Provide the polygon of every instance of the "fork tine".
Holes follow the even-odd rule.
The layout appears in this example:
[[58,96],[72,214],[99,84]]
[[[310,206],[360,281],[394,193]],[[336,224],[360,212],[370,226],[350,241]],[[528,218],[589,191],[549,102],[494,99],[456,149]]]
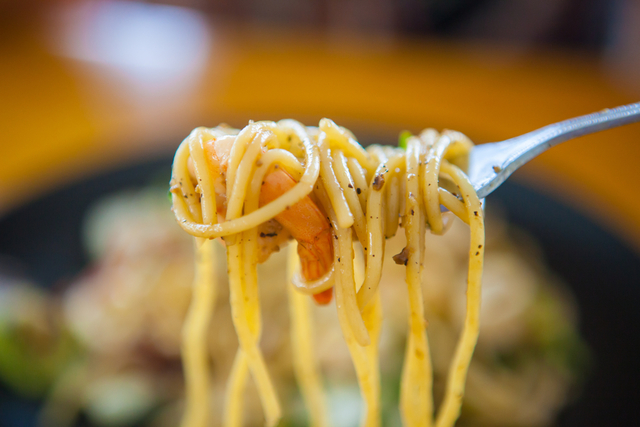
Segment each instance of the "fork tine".
[[479,145],[474,147],[471,152],[469,162],[469,177],[480,198],[484,198],[497,188],[516,170],[527,162],[551,147],[568,140],[592,133],[640,121],[640,102],[611,109],[606,109],[599,112],[559,122],[511,139],[500,142]]

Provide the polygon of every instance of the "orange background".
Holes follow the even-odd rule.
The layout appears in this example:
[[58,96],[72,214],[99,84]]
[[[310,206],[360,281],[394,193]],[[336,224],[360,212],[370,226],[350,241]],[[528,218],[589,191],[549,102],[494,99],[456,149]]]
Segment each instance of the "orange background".
[[[613,80],[595,55],[546,50],[523,50],[508,46],[361,36],[338,33],[328,34],[298,29],[280,30],[270,27],[213,25],[209,56],[191,89],[177,98],[156,99],[147,92],[132,95],[110,68],[51,53],[47,27],[39,22],[15,27],[0,46],[0,207],[4,211],[64,183],[120,164],[169,154],[190,129],[200,125],[212,126],[224,121],[240,127],[250,119],[276,119],[292,117],[314,125],[320,117],[329,117],[364,137],[395,142],[400,129],[418,131],[425,127],[460,129],[477,142],[500,141],[564,119],[640,100],[640,95]],[[543,190],[567,198],[640,249],[640,198],[636,187],[640,180],[640,123],[567,142],[539,157],[516,174],[516,178],[536,184]]]

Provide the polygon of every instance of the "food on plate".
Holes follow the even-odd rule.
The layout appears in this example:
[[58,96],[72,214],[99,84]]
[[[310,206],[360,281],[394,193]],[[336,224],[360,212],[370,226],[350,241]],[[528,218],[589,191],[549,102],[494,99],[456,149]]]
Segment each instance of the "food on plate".
[[[211,305],[211,319],[198,319],[204,330],[204,348],[191,354],[206,354],[208,373],[202,394],[211,425],[264,425],[260,392],[246,370],[239,413],[229,409],[230,387],[238,367],[238,340],[233,322],[224,247],[232,239],[194,241],[174,221],[164,189],[129,190],[106,198],[91,209],[84,225],[85,244],[92,262],[69,284],[49,294],[24,280],[2,280],[3,301],[13,301],[0,306],[0,378],[21,394],[46,397],[40,420],[47,426],[70,426],[81,412],[95,425],[125,426],[134,424],[159,427],[179,425],[195,391],[186,389],[181,355],[188,316],[194,293],[194,264],[204,249],[211,251],[216,298],[202,300]],[[576,311],[571,298],[544,264],[534,241],[506,224],[489,205],[478,343],[469,367],[459,425],[498,426],[543,426],[552,424],[581,377],[586,353],[576,330]],[[257,265],[262,324],[260,348],[275,393],[282,402],[282,425],[355,425],[363,414],[357,372],[352,361],[353,345],[346,344],[342,333],[348,323],[328,301],[340,296],[338,292],[330,296],[326,282],[309,286],[310,271],[322,272],[325,252],[306,254],[309,266],[298,265],[299,252],[292,238],[301,238],[298,247],[325,233],[323,223],[305,237],[298,229],[291,232],[276,219],[260,226]],[[420,287],[429,336],[429,353],[433,370],[433,408],[445,401],[448,374],[465,321],[469,226],[447,212],[443,222],[445,235],[424,234],[423,268],[428,273]],[[377,302],[384,311],[378,340],[380,425],[400,425],[399,394],[408,335],[409,291],[405,283],[406,236],[383,217],[380,222],[386,254],[381,260]],[[354,284],[365,282],[367,254],[353,230]],[[394,204],[385,188],[401,189],[400,173],[391,168],[385,185],[380,185],[380,199]],[[352,175],[355,196],[366,213],[372,191],[364,192]],[[376,156],[402,154],[397,148],[371,147]],[[324,212],[325,204],[312,193],[307,202]],[[221,192],[216,192],[218,206],[226,204]],[[346,155],[347,168],[357,165]],[[334,261],[342,248],[332,248]],[[196,170],[186,162],[189,176]],[[439,182],[456,192],[447,180]],[[299,363],[313,358],[317,363]],[[303,128],[312,134],[317,128]],[[295,182],[300,175],[290,174]]]

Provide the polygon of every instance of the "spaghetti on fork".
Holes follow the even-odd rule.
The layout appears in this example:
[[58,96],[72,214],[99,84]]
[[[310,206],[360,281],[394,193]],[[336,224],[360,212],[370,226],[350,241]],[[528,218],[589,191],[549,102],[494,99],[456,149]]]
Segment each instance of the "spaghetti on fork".
[[[317,127],[306,127],[293,120],[253,122],[241,130],[223,126],[196,129],[180,144],[174,159],[171,187],[174,214],[181,227],[196,238],[196,272],[192,304],[184,326],[183,356],[187,401],[182,427],[206,427],[210,415],[207,402],[209,385],[206,336],[215,299],[213,267],[216,238],[222,238],[226,249],[233,322],[240,344],[227,386],[224,425],[231,427],[242,425],[243,396],[249,374],[258,388],[267,426],[275,426],[281,417],[281,407],[259,346],[262,330],[256,266],[289,240],[289,292],[295,374],[309,414],[311,426],[328,426],[327,410],[319,370],[314,354],[309,295],[319,304],[328,304],[334,295],[341,328],[352,358],[364,403],[362,426],[380,426],[380,384],[378,348],[382,317],[379,287],[386,239],[396,234],[400,225],[405,231],[407,245],[393,260],[405,265],[409,299],[408,334],[400,393],[400,408],[405,426],[452,426],[459,417],[467,371],[478,338],[484,243],[483,209],[463,169],[473,143],[459,132],[429,130],[403,138],[403,147],[371,146],[364,150],[349,131],[324,118]],[[432,393],[432,372],[422,292],[423,265],[425,233],[444,234],[452,212],[470,226],[470,238],[466,317],[450,367],[444,399],[435,415]],[[359,242],[364,254],[364,280],[357,284],[354,263],[354,242]]]

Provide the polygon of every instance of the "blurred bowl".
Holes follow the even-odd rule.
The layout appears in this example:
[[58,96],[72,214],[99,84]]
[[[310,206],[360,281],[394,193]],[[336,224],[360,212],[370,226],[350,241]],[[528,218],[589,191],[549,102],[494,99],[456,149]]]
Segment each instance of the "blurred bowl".
[[[535,189],[509,181],[489,198],[489,203],[498,203],[503,206],[508,221],[535,236],[544,251],[549,267],[567,283],[575,295],[581,314],[581,333],[593,351],[594,368],[577,400],[563,410],[557,423],[561,426],[635,425],[638,419],[636,404],[639,397],[640,372],[635,361],[640,353],[640,257],[619,238],[581,212]],[[1,263],[47,287],[72,279],[88,261],[81,240],[81,225],[87,209],[99,199],[127,188],[142,188],[154,182],[168,182],[172,158],[168,157],[128,166],[81,181],[52,192],[13,211],[0,219],[0,245]],[[18,397],[5,388],[0,388],[0,419],[5,427],[35,426],[38,403]]]

